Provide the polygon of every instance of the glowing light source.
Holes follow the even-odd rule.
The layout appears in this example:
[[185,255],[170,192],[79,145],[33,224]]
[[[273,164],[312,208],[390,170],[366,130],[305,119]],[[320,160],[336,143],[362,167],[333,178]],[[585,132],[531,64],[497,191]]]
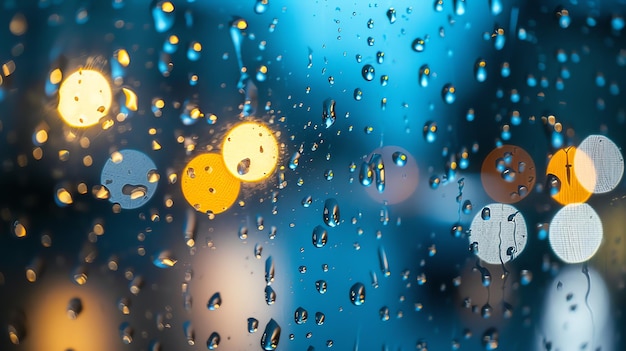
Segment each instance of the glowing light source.
[[603,235],[602,223],[599,217],[592,207],[587,204],[581,203],[567,205],[557,212],[550,225],[549,234],[549,239],[553,252],[562,260],[567,263],[578,263],[586,261],[593,257],[600,246]]
[[181,186],[184,197],[193,208],[200,212],[217,214],[226,211],[235,201],[239,194],[240,188],[240,181],[231,175],[222,158],[219,154],[211,153],[207,153],[196,156],[184,167],[181,177]]
[[519,256],[523,251],[527,242],[527,227],[524,219],[521,213],[514,207],[510,205],[498,203],[493,203],[483,207],[481,211],[477,213],[471,223],[469,241],[472,246],[477,248],[477,256],[489,264],[503,264],[512,260]]
[[108,81],[101,73],[94,70],[84,69],[80,69],[67,77],[61,84],[59,91],[59,98],[58,111],[63,120],[69,125],[75,127],[88,127],[97,124],[102,117],[106,116],[110,108],[112,99],[112,93],[110,85]]
[[504,145],[495,149],[489,153],[483,162],[481,169],[481,180],[484,188],[488,195],[494,200],[501,203],[515,203],[523,199],[530,193],[534,186],[536,178],[535,164],[531,157],[526,151],[519,147],[512,145]]
[[[577,176],[582,186],[586,191],[594,193],[606,193],[616,188],[622,178],[624,171],[624,161],[619,149],[611,140],[604,136],[598,135],[590,135],[581,142],[574,157],[574,172]],[[593,164],[592,171],[589,170],[587,157]],[[590,175],[582,177],[579,175]]]
[[278,144],[273,131],[260,122],[243,122],[233,127],[224,138],[222,146],[222,154],[227,170],[235,177],[245,182],[255,182],[260,181],[270,176],[275,169],[278,161]]
[[[593,189],[595,185],[596,174],[593,163],[589,157],[583,152],[578,152],[576,147],[571,146],[566,148],[561,149],[552,156],[548,164],[547,171],[548,185],[552,198],[561,204],[583,203],[591,196],[591,192],[586,189],[581,183],[582,182]],[[575,170],[583,170],[579,173]]]

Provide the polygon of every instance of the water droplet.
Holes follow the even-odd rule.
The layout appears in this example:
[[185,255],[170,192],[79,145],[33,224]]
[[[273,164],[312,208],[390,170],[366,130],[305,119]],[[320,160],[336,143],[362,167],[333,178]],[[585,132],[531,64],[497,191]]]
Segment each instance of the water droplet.
[[369,29],[373,29],[374,27],[374,21],[371,17],[367,22],[367,26]]
[[521,270],[520,275],[520,283],[525,286],[526,285],[528,285],[532,282],[533,276],[532,272],[528,270]]
[[312,241],[314,246],[318,248],[321,248],[325,246],[327,242],[328,236],[327,232],[325,228],[319,225],[314,228],[312,235]]
[[13,222],[13,233],[16,237],[21,238],[22,238],[26,237],[27,233],[26,226],[18,220],[17,220]]
[[335,100],[328,98],[323,102],[323,104],[322,121],[326,128],[330,127],[334,124],[336,120],[335,105],[336,104]]
[[427,121],[424,126],[423,130],[423,134],[424,138],[428,143],[432,143],[436,140],[438,127],[437,126],[436,122],[431,121]]
[[279,343],[281,328],[275,320],[271,319],[267,324],[264,331],[260,342],[262,349],[267,351],[271,351],[276,349]]
[[325,321],[325,314],[319,311],[315,313],[315,323],[318,325],[323,325]]
[[373,66],[369,64],[367,64],[362,68],[361,72],[363,77],[366,81],[372,81],[375,77],[375,70]]
[[489,220],[491,217],[491,211],[489,207],[484,207],[481,212],[481,218],[484,220]]
[[269,0],[257,0],[254,7],[254,10],[256,14],[262,14],[266,12],[268,10],[269,6]]
[[443,10],[443,0],[435,0],[434,7],[435,11],[438,12],[442,12]]
[[421,87],[426,87],[428,86],[431,73],[431,71],[428,65],[424,65],[420,67],[419,72],[418,80]]
[[548,174],[547,177],[547,188],[551,196],[555,196],[560,192],[561,188],[561,182],[559,178],[556,175],[552,174]]
[[474,71],[475,75],[475,79],[479,82],[483,82],[485,81],[487,77],[486,62],[485,60],[481,58],[482,59],[478,59],[475,65]]
[[307,195],[302,199],[301,203],[303,207],[307,208],[312,204],[313,200],[311,195]]
[[217,332],[213,332],[209,337],[207,341],[207,347],[210,351],[211,350],[217,349],[221,339],[219,334]]
[[308,313],[304,308],[300,307],[298,307],[295,312],[294,315],[294,320],[296,324],[303,324],[307,322],[308,318]]
[[481,314],[482,318],[487,319],[491,317],[493,312],[493,308],[487,303],[481,307]]
[[271,305],[275,303],[276,299],[276,294],[272,287],[269,285],[268,284],[265,288],[264,292],[265,294],[265,300],[267,305]]
[[402,167],[406,165],[408,159],[407,155],[402,152],[398,151],[397,151],[392,154],[392,159],[395,164],[400,167]]
[[247,319],[247,324],[248,332],[251,333],[255,333],[258,329],[259,322],[256,318],[252,318],[252,317]]
[[456,15],[460,16],[465,14],[466,9],[466,5],[465,0],[455,0],[454,3],[455,11]]
[[389,20],[390,24],[391,24],[395,23],[397,19],[396,15],[396,10],[392,7],[388,9],[387,13],[387,17]]
[[507,167],[501,173],[501,175],[502,179],[509,183],[515,181],[516,176],[516,172],[512,169]]
[[388,321],[390,318],[390,312],[388,307],[386,306],[384,306],[379,309],[379,316],[382,322],[383,321]]
[[169,268],[174,266],[177,262],[177,260],[173,258],[172,254],[170,251],[166,250],[162,251],[154,258],[153,263],[156,267],[161,268]]
[[120,325],[119,330],[119,334],[124,344],[131,344],[133,339],[133,334],[134,332],[132,328],[128,322],[124,322]]
[[209,310],[217,310],[222,304],[222,300],[221,296],[219,292],[217,292],[213,294],[208,301],[207,306]]
[[154,23],[154,27],[157,32],[161,33],[165,32],[169,30],[173,27],[176,17],[174,11],[175,9],[173,3],[169,1],[157,1],[151,10]]
[[363,93],[361,89],[360,88],[356,88],[354,91],[353,96],[356,101],[358,101],[362,100],[363,96]]
[[472,204],[470,200],[465,200],[463,203],[462,208],[462,212],[467,215],[468,214],[470,214],[472,210]]
[[416,38],[412,43],[412,47],[415,52],[423,52],[425,48],[425,40],[421,38]]
[[242,159],[237,165],[237,173],[240,175],[244,175],[248,173],[250,169],[251,162],[250,158],[244,158],[246,159]]
[[350,289],[349,295],[350,299],[350,300],[355,306],[359,306],[364,304],[365,302],[365,286],[361,283],[356,282]]
[[275,268],[272,256],[270,256],[266,259],[265,266],[265,280],[267,285],[272,285],[270,284],[274,281],[275,275]]
[[564,8],[559,6],[555,11],[555,15],[561,28],[568,28],[571,23],[571,17],[569,16],[569,12],[568,10]]
[[323,211],[323,220],[326,225],[330,227],[334,227],[340,224],[340,213],[339,206],[337,202],[334,198],[330,198],[325,201]]
[[384,61],[385,52],[379,51],[376,54],[376,60],[378,64],[382,64]]
[[66,313],[69,319],[76,319],[80,313],[81,313],[83,308],[81,299],[79,298],[72,298],[69,302],[66,309]]
[[434,175],[429,178],[429,185],[431,189],[437,189],[439,186],[441,182],[441,180],[438,176]]
[[256,243],[258,244],[255,244],[254,251],[255,256],[257,259],[261,259],[262,255],[263,247],[260,243]]
[[445,103],[450,104],[454,103],[456,99],[456,89],[452,84],[448,83],[442,88],[442,97]]
[[492,15],[495,16],[499,15],[502,11],[503,9],[502,0],[490,0],[489,3],[489,5]]
[[378,251],[379,263],[381,271],[383,274],[383,276],[387,277],[391,274],[390,273],[389,265],[386,253],[384,247],[380,246]]
[[483,334],[481,341],[483,346],[485,350],[495,350],[497,349],[499,345],[498,346],[499,335],[497,329],[493,328],[488,328]]
[[316,290],[321,294],[325,294],[327,290],[327,282],[324,280],[319,280],[315,282]]

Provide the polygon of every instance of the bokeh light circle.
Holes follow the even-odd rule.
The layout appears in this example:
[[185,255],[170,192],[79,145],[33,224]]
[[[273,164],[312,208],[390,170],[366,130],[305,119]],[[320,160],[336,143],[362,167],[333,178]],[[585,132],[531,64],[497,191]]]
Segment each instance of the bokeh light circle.
[[616,144],[605,136],[597,135],[590,135],[581,142],[574,157],[574,170],[577,175],[587,174],[591,171],[586,166],[588,156],[593,165],[594,177],[587,179],[590,177],[578,177],[581,184],[587,191],[594,193],[606,193],[615,189],[620,182],[624,172],[624,162],[622,154]]
[[[575,147],[571,146],[559,150],[553,154],[548,164],[546,172],[548,180],[547,186],[553,199],[563,205],[586,202],[593,193],[585,188],[587,187],[594,188],[595,184],[596,174],[592,160],[583,152],[581,152]],[[583,183],[588,185],[583,187]]]
[[504,145],[491,151],[484,160],[481,169],[481,180],[484,188],[488,195],[495,201],[506,204],[515,203],[525,198],[533,189],[536,179],[536,171],[534,162],[529,154],[523,149],[514,145]]
[[602,223],[598,215],[590,205],[583,203],[578,203],[567,205],[557,212],[550,225],[549,234],[549,240],[552,250],[561,260],[567,263],[578,263],[586,261],[593,257],[599,248],[603,237],[603,232]]
[[106,116],[111,106],[112,98],[112,92],[110,84],[106,77],[101,73],[95,70],[87,69],[81,69],[69,75],[61,84],[59,91],[59,101],[57,109],[63,120],[69,125],[73,127],[89,127],[98,123],[100,119]]
[[181,177],[181,186],[184,197],[193,208],[200,212],[217,214],[225,211],[232,206],[239,194],[240,188],[240,182],[237,178],[233,177],[226,167],[221,155],[214,153],[206,153],[194,157],[183,169]]
[[368,195],[380,203],[396,204],[404,201],[412,195],[417,187],[419,179],[419,173],[416,160],[408,151],[398,146],[386,146],[372,151],[365,161],[370,160],[373,154],[381,154],[384,165],[385,188],[381,193],[374,184],[365,188]]
[[223,161],[228,171],[235,177],[245,182],[256,182],[265,179],[271,175],[274,171],[278,162],[279,152],[278,144],[273,131],[265,125],[259,122],[244,122],[234,126],[225,136],[222,146],[222,151]]
[[519,256],[525,248],[527,241],[527,227],[523,215],[513,205],[498,203],[493,203],[483,207],[475,216],[470,226],[470,232],[469,241],[470,245],[477,246],[478,251],[477,256],[488,264],[500,264],[508,262]]
[[130,149],[125,149],[113,153],[106,162],[101,172],[101,184],[105,186],[109,191],[110,196],[109,201],[113,203],[117,203],[124,209],[134,209],[142,206],[149,201],[154,194],[157,188],[159,177],[155,164],[148,156],[141,152]]

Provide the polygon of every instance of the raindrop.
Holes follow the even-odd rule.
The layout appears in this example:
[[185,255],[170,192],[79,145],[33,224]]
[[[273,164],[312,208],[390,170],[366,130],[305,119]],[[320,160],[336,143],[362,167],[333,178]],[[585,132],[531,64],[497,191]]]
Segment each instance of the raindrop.
[[315,282],[316,290],[321,294],[325,294],[327,290],[327,282],[324,280],[319,280]]
[[418,79],[419,83],[421,87],[427,87],[429,82],[431,71],[428,65],[424,65],[420,67]]
[[259,322],[256,318],[252,318],[252,317],[247,319],[247,324],[248,332],[251,333],[255,333],[258,329]]
[[425,40],[421,38],[416,38],[412,43],[412,47],[415,52],[423,52],[425,48]]
[[335,100],[328,98],[323,102],[322,121],[326,128],[330,127],[334,124],[336,120],[335,105],[336,104]]
[[191,346],[195,345],[195,332],[193,327],[191,321],[185,321],[183,324],[183,330],[187,344]]
[[381,321],[388,321],[390,318],[390,312],[388,307],[386,306],[384,306],[379,309],[379,314]]
[[257,259],[261,259],[262,255],[263,247],[260,243],[256,243],[258,244],[255,244],[254,251],[255,256]]
[[378,251],[379,263],[381,271],[383,274],[383,276],[387,277],[391,274],[390,273],[389,265],[386,253],[384,247],[380,246]]
[[275,275],[275,268],[272,256],[270,256],[266,259],[265,266],[265,280],[267,285],[272,285],[270,284],[274,281]]
[[72,319],[76,319],[80,313],[81,313],[83,308],[81,299],[79,298],[72,298],[69,302],[66,311],[68,318]]
[[221,339],[219,334],[217,332],[213,332],[209,337],[207,341],[207,347],[210,351],[211,350],[217,349]]
[[387,12],[387,17],[389,20],[390,24],[391,24],[395,23],[397,19],[396,15],[396,11],[392,6]]
[[275,320],[271,319],[267,324],[264,331],[260,342],[262,349],[267,351],[271,351],[276,349],[279,343],[281,328]]
[[120,325],[119,330],[119,334],[124,344],[131,344],[133,340],[133,334],[134,332],[132,328],[129,324],[128,322],[124,322]]
[[462,205],[462,212],[467,215],[468,214],[470,214],[472,210],[472,204],[470,200],[465,200]]
[[271,305],[275,303],[276,299],[276,294],[272,287],[268,285],[265,288],[264,292],[265,294],[265,300],[267,305]]
[[485,350],[496,350],[498,347],[498,341],[499,337],[498,332],[495,328],[488,328],[483,334],[481,341],[483,346]]
[[438,176],[434,175],[429,178],[429,185],[431,189],[437,189],[439,186],[441,182],[441,180]]
[[237,173],[240,175],[244,175],[248,173],[250,169],[251,162],[250,158],[244,158],[246,159],[242,159],[237,165]]
[[315,315],[315,323],[318,325],[323,325],[325,321],[325,314],[321,312],[316,312]]
[[222,300],[221,296],[219,292],[215,292],[208,301],[207,306],[209,310],[217,310],[222,304]]
[[311,205],[313,200],[311,195],[307,195],[302,199],[301,203],[303,207],[307,208]]
[[429,143],[433,143],[436,140],[438,128],[436,122],[432,121],[427,121],[424,126],[423,129],[423,134],[425,141]]
[[174,24],[176,17],[174,11],[174,5],[169,1],[157,1],[152,10],[152,18],[153,16],[155,30],[160,33],[166,32],[172,28]]
[[308,313],[304,308],[300,307],[298,307],[295,312],[294,315],[294,320],[296,324],[303,324],[307,322],[308,318]]
[[254,10],[256,14],[262,14],[266,12],[268,10],[269,6],[269,0],[257,0],[254,7]]
[[379,51],[376,54],[376,60],[378,64],[382,64],[384,61],[385,52]]
[[551,196],[555,196],[560,192],[561,188],[561,182],[559,178],[556,175],[552,174],[548,174],[547,177],[547,188]]
[[484,207],[481,212],[481,218],[484,220],[489,220],[491,217],[491,211],[489,207]]
[[364,65],[361,72],[363,77],[366,81],[371,81],[374,79],[375,75],[375,70],[373,66],[369,64]]
[[328,236],[327,232],[325,228],[319,225],[314,228],[312,235],[312,241],[314,246],[318,248],[321,248],[325,246],[327,242],[327,238]]
[[339,206],[337,202],[334,198],[330,198],[325,201],[323,211],[323,220],[326,225],[330,227],[334,227],[340,224],[340,215]]
[[479,82],[483,82],[485,81],[487,77],[486,62],[484,59],[478,59],[475,65],[474,74],[475,72],[475,79]]
[[490,318],[493,312],[493,308],[487,303],[481,307],[481,314],[482,318],[486,319]]
[[363,93],[361,89],[360,88],[356,88],[354,91],[353,96],[356,101],[358,101],[362,100],[363,96]]
[[365,302],[365,286],[361,283],[355,283],[350,289],[349,295],[350,299],[350,300],[355,306],[359,306],[364,304]]
[[398,151],[397,151],[392,154],[392,159],[395,164],[399,167],[401,167],[405,166],[408,158],[407,159],[407,155],[402,152]]
[[442,88],[442,97],[445,103],[450,104],[454,103],[456,99],[456,89],[452,84],[448,83]]

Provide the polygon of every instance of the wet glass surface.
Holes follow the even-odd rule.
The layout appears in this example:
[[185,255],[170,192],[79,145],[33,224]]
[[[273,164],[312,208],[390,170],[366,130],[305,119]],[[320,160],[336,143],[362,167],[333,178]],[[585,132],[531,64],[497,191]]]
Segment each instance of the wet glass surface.
[[239,1],[41,0],[0,0],[0,320],[1,350],[321,350],[624,350],[626,265],[626,189],[622,148],[626,142],[626,46],[623,1],[387,1],[383,2],[243,0]]

